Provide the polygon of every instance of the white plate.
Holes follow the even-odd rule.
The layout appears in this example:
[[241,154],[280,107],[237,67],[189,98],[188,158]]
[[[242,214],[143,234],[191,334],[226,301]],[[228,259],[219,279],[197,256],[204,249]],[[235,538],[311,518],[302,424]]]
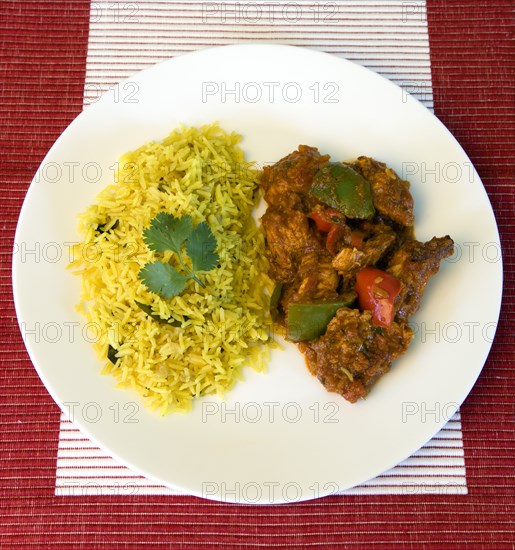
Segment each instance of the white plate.
[[[203,50],[159,64],[128,79],[78,116],[49,151],[31,185],[20,216],[14,249],[13,280],[16,309],[28,352],[42,380],[57,403],[91,439],[123,463],[155,481],[205,498],[241,502],[276,503],[314,498],[357,485],[394,466],[418,449],[441,428],[469,393],[487,358],[498,318],[503,281],[498,232],[488,197],[478,176],[460,145],[431,113],[389,81],[357,65],[323,53],[288,46],[251,44]],[[113,167],[121,154],[152,139],[160,139],[180,124],[199,125],[218,120],[224,129],[242,132],[247,155],[261,164],[275,162],[303,142],[344,161],[363,153],[384,161],[410,180],[415,201],[416,233],[420,241],[448,233],[456,240],[458,253],[444,264],[427,289],[421,308],[412,321],[418,335],[408,351],[376,386],[367,400],[351,406],[336,394],[327,393],[305,367],[303,358],[293,345],[274,353],[267,376],[247,369],[245,383],[239,383],[224,403],[214,397],[198,401],[190,414],[161,417],[144,409],[138,395],[114,388],[113,378],[99,375],[101,366],[83,332],[84,321],[73,309],[79,298],[79,279],[66,270],[66,243],[77,242],[76,217],[113,178]]]

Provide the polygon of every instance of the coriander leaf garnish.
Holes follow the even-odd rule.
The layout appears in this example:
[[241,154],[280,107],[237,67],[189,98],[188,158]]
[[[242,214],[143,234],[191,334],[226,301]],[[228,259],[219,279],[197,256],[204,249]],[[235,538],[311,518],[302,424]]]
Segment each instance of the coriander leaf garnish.
[[191,260],[193,271],[207,271],[213,269],[218,262],[219,258],[218,254],[214,252],[217,245],[216,239],[212,233],[209,227],[206,223],[200,223],[190,235],[186,243],[186,250]]
[[135,300],[135,304],[151,318],[156,321],[160,323],[175,327],[181,327],[182,323],[170,316],[169,318],[163,318],[153,311],[152,306],[143,303]]
[[[180,218],[176,218],[168,213],[161,212],[152,219],[150,227],[144,230],[143,237],[149,249],[155,252],[163,253],[167,251],[174,252],[186,274],[179,273],[176,269],[169,264],[161,261],[147,263],[140,271],[138,275],[140,279],[150,291],[166,298],[171,298],[179,294],[185,289],[188,279],[194,279],[200,286],[205,286],[195,274],[200,271],[207,271],[213,269],[219,261],[219,256],[215,251],[217,244],[216,239],[206,223],[200,223],[194,230],[191,217],[186,215]],[[191,261],[191,269],[185,266],[182,255],[182,246],[184,244]]]
[[111,231],[117,228],[119,224],[119,220],[116,220],[111,226],[108,230],[107,228],[110,222],[108,221],[102,224],[97,225],[96,231],[99,233],[102,233]]
[[168,213],[162,212],[153,218],[150,227],[143,232],[143,237],[149,249],[153,251],[163,253],[167,250],[170,250],[180,255],[180,250],[183,243],[189,236],[193,230],[191,217],[186,215],[180,218],[176,218]]
[[186,286],[187,281],[189,277],[177,272],[172,266],[163,262],[158,261],[151,263],[147,263],[139,272],[139,277],[149,290],[165,298],[171,298],[181,293]]
[[115,366],[118,360],[118,359],[116,355],[118,352],[114,347],[109,344],[108,347],[107,357],[110,362]]

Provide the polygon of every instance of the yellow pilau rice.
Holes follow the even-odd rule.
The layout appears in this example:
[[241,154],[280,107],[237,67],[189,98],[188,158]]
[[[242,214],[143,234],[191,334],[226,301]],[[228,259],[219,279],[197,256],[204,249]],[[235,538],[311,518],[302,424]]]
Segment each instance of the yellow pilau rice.
[[[114,375],[120,386],[133,388],[145,397],[149,406],[163,412],[190,410],[194,397],[216,393],[222,396],[242,375],[242,367],[247,364],[258,370],[266,369],[267,345],[273,342],[269,335],[269,297],[271,284],[264,252],[264,237],[253,220],[252,211],[258,198],[259,171],[246,161],[238,143],[241,137],[234,133],[228,134],[216,124],[199,128],[186,127],[176,130],[160,143],[152,142],[124,155],[120,160],[115,182],[100,193],[97,203],[80,216],[79,230],[85,239],[74,247],[74,260],[70,265],[82,278],[82,296],[78,308],[86,316],[90,333],[97,333],[95,346],[104,363],[103,372]],[[143,240],[143,232],[159,212],[167,212],[177,217],[192,216],[194,226],[205,221],[216,238],[219,263],[212,271],[198,273],[206,288],[191,279],[180,296],[164,299],[150,292],[137,276],[142,266],[157,259],[168,261],[181,272],[177,258],[172,252],[160,255],[150,251]],[[182,325],[175,327],[159,323],[137,306],[135,301],[150,305],[154,313],[165,319],[172,317]],[[107,359],[109,350],[116,353],[115,365]]]

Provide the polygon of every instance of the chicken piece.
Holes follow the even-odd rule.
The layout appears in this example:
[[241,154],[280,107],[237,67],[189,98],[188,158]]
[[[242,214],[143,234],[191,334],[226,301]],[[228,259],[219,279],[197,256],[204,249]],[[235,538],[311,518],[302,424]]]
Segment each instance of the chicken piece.
[[325,249],[317,249],[307,252],[300,261],[298,273],[296,280],[296,289],[292,296],[291,301],[297,302],[308,301],[312,302],[335,299],[338,295],[337,289],[339,282],[339,277],[337,272],[332,266],[332,259],[330,255]]
[[396,241],[396,236],[393,230],[382,223],[379,229],[368,239],[364,243],[363,248],[366,258],[366,265],[376,265]]
[[366,255],[363,251],[353,247],[345,247],[340,250],[337,256],[333,259],[332,264],[335,269],[346,279],[353,278],[362,267],[366,265]]
[[395,232],[388,226],[382,223],[376,224],[368,222],[362,226],[370,234],[364,241],[360,249],[352,247],[343,247],[333,261],[333,267],[346,279],[355,277],[358,271],[363,267],[377,264],[381,259],[390,249],[396,240]]
[[413,332],[407,324],[394,322],[389,329],[374,326],[371,317],[371,312],[365,311],[361,313],[357,310],[344,307],[339,309],[335,316],[330,322],[324,335],[314,341],[302,343],[298,346],[305,355],[308,368],[312,374],[316,376],[328,391],[336,392],[352,403],[366,396],[375,382],[384,374],[389,371],[391,363],[406,351],[413,336]]
[[[316,199],[308,199],[308,192],[310,188],[315,174],[319,168],[329,160],[329,155],[321,155],[316,148],[300,145],[298,149],[277,162],[272,166],[265,166],[260,184],[264,191],[264,197],[268,204],[293,209],[299,209],[302,204],[307,212],[317,201]],[[309,204],[303,205],[308,200]]]
[[374,205],[379,214],[403,226],[412,226],[414,223],[413,206],[413,199],[409,190],[409,182],[400,178],[392,169],[388,168],[385,164],[368,157],[361,156],[353,163],[353,167],[365,177],[371,184]]
[[308,220],[302,212],[295,210],[284,210],[278,207],[269,207],[261,219],[266,236],[267,254],[270,264],[270,276],[277,282],[293,282],[297,275],[300,260],[306,250],[317,248],[318,243],[309,226]]
[[[288,181],[284,180],[275,180],[273,184],[269,185],[264,195],[265,200],[267,201],[269,205],[286,209],[303,210],[303,206],[304,202],[302,194],[291,190],[291,187]],[[267,167],[265,167],[261,181],[261,185],[263,186],[264,175]]]
[[280,301],[280,310],[286,314],[290,303],[328,301],[337,299],[339,296],[338,288],[340,284],[340,277],[332,265],[332,258],[327,251],[319,246],[307,251],[301,258],[295,280],[290,284],[284,285]]
[[295,295],[295,301],[314,301],[335,299],[338,296],[337,289],[339,281],[339,276],[332,266],[332,259],[329,253],[322,249],[318,249],[308,252],[302,259],[299,266],[298,280],[301,282]]
[[437,273],[442,260],[452,255],[454,250],[453,240],[448,236],[438,238],[434,236],[430,241],[423,243],[415,240],[407,241],[393,254],[388,263],[387,271],[398,278],[402,284],[402,288],[396,303],[397,312],[395,319],[405,321],[418,310],[425,287],[431,277]]

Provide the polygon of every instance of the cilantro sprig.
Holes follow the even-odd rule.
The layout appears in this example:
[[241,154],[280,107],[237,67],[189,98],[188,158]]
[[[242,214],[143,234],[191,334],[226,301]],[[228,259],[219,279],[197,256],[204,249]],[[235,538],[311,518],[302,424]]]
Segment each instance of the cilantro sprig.
[[[219,255],[215,252],[217,241],[208,225],[203,222],[199,224],[194,228],[192,218],[187,215],[177,218],[170,214],[161,212],[153,218],[148,228],[143,231],[143,238],[148,248],[152,251],[160,253],[171,251],[175,253],[185,273],[180,272],[168,263],[159,260],[145,264],[139,272],[138,276],[148,290],[165,298],[171,298],[181,293],[185,288],[188,280],[192,279],[202,286],[206,287],[197,276],[198,272],[211,270],[216,266],[219,260]],[[191,269],[186,266],[183,257],[183,244],[191,263]]]

